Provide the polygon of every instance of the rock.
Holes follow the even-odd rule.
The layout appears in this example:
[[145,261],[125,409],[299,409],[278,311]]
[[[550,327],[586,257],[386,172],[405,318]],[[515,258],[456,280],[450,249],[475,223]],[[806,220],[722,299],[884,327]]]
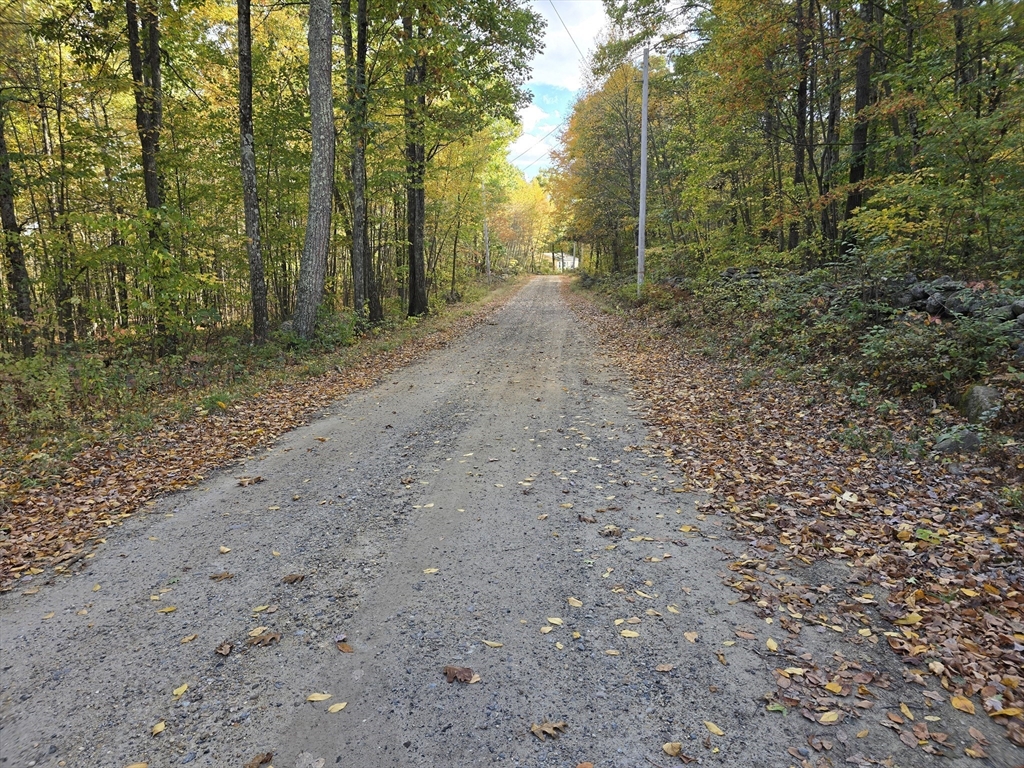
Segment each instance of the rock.
[[929,296],[925,304],[925,310],[930,315],[935,316],[943,314],[945,310],[945,305],[941,294],[934,294]]
[[997,322],[1005,322],[1014,320],[1014,316],[1010,306],[997,306],[987,311],[986,316]]
[[962,411],[970,423],[978,424],[990,421],[996,417],[1001,409],[1003,401],[1001,393],[996,388],[980,385],[975,385],[970,388],[963,400]]
[[1011,311],[1016,319],[1024,315],[1024,299],[1019,299],[1010,304]]
[[963,315],[970,314],[970,308],[963,298],[960,294],[954,294],[945,301],[945,309],[950,313],[956,315]]
[[924,301],[928,296],[927,284],[919,282],[909,287],[909,294],[913,301]]
[[910,293],[903,293],[894,298],[893,305],[897,308],[901,308],[901,309],[909,307],[914,303],[914,299]]
[[1024,342],[1022,342],[1017,348],[1014,354],[1015,359],[1019,361],[1024,361]]
[[1024,314],[1017,316],[1015,323],[1017,327],[1024,329]]
[[981,444],[981,440],[975,433],[968,430],[964,430],[948,436],[940,440],[933,446],[933,450],[937,453],[950,453],[954,452],[967,453],[972,453],[978,450]]
[[930,284],[931,292],[951,293],[966,289],[966,284],[962,282],[953,280],[950,276],[942,276]]

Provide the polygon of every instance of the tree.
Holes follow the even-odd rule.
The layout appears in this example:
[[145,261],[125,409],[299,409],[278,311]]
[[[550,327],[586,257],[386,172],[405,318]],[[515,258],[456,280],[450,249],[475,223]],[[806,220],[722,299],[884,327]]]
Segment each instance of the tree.
[[323,296],[328,251],[330,246],[335,143],[332,83],[332,15],[331,0],[310,0],[308,37],[309,59],[309,82],[312,152],[310,164],[308,212],[305,239],[300,267],[294,322],[294,330],[300,338],[309,339],[313,337],[318,309]]
[[7,278],[13,314],[22,322],[18,333],[23,356],[28,357],[34,352],[30,324],[35,320],[31,303],[30,284],[22,242],[22,228],[17,219],[14,203],[15,188],[8,147],[4,132],[7,119],[6,96],[0,89],[0,221],[4,237],[5,253],[8,262]]
[[260,239],[260,214],[257,190],[257,172],[255,156],[252,105],[252,66],[250,8],[250,0],[237,0],[238,30],[239,102],[241,171],[244,201],[245,226],[251,300],[253,340],[257,345],[266,342],[268,330],[267,293]]

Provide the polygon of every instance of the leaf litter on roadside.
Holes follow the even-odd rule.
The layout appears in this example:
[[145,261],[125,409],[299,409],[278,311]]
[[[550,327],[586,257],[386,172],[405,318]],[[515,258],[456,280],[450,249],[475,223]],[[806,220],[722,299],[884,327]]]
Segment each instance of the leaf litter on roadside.
[[567,723],[563,721],[552,722],[545,719],[541,724],[532,723],[530,731],[542,741],[545,741],[545,736],[550,736],[556,738],[567,729]]
[[[680,489],[703,494],[700,513],[733,521],[725,525],[748,546],[730,567],[729,585],[764,618],[779,615],[778,623],[793,635],[808,624],[841,634],[853,643],[883,643],[913,665],[907,678],[924,685],[929,677],[967,711],[979,700],[984,714],[1005,727],[1008,739],[1024,747],[1024,584],[1014,566],[1024,552],[1024,522],[1010,515],[997,494],[1002,467],[983,453],[951,465],[931,460],[909,460],[898,452],[874,451],[846,438],[852,434],[912,435],[928,431],[927,417],[911,408],[866,409],[837,394],[827,383],[772,380],[746,385],[739,366],[688,352],[672,341],[672,330],[656,328],[650,316],[635,321],[601,313],[583,297],[566,292],[569,303],[599,333],[606,348],[631,375],[634,388],[650,407],[645,417],[656,438],[649,450],[686,478]],[[825,559],[844,560],[866,591],[839,593],[833,585],[801,583],[793,569]],[[872,592],[885,590],[886,601],[876,600]],[[1024,468],[1018,447],[1015,461]]]
[[469,684],[479,682],[481,678],[470,668],[451,665],[446,665],[442,671],[445,676],[448,684],[456,681]]

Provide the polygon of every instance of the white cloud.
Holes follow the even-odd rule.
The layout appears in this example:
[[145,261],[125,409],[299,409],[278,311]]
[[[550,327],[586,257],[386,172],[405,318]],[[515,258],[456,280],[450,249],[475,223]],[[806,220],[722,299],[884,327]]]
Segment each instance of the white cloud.
[[550,125],[552,116],[534,104],[530,104],[519,111],[519,117],[525,133],[529,133],[534,132],[535,128],[540,124],[546,124]]
[[602,3],[595,0],[554,0],[557,15],[550,0],[532,0],[531,6],[547,20],[544,52],[534,60],[532,82],[551,84],[577,91],[583,84],[586,65],[579,52],[588,57],[592,55],[596,46],[595,41],[608,22]]

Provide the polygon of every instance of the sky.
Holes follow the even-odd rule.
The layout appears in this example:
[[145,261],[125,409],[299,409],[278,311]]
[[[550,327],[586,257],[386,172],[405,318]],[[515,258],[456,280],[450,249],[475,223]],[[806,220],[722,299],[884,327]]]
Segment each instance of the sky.
[[544,51],[533,61],[533,74],[526,87],[533,95],[532,103],[519,111],[523,133],[509,150],[509,159],[530,179],[549,163],[548,154],[557,144],[558,129],[569,115],[574,100],[584,81],[586,67],[576,46],[588,57],[596,47],[596,40],[608,21],[600,0],[552,0],[531,0],[530,6],[547,20]]

